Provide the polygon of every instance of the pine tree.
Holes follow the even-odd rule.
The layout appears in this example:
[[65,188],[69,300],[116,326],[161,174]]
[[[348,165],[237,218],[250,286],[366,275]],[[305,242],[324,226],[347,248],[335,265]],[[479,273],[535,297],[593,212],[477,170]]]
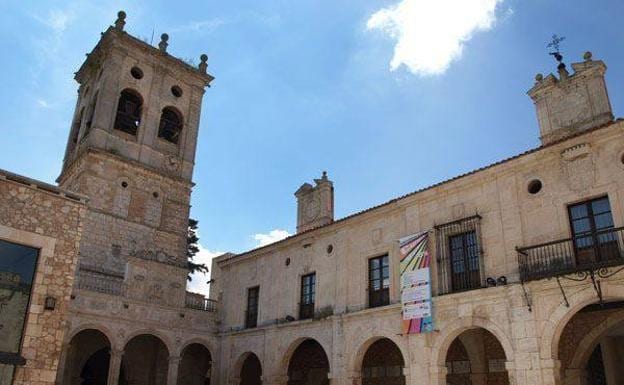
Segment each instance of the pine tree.
[[205,264],[201,263],[197,263],[193,261],[194,257],[199,251],[198,243],[199,239],[197,233],[198,225],[198,221],[194,219],[189,218],[189,221],[187,231],[187,249],[186,253],[187,259],[187,264],[189,271],[189,273],[187,277],[188,281],[192,281],[191,275],[196,272],[208,273],[209,269]]

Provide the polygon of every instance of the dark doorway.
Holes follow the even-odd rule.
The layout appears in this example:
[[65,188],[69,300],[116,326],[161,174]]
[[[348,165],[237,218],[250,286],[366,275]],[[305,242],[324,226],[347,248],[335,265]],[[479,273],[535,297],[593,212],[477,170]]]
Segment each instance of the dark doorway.
[[398,347],[390,339],[384,338],[373,343],[366,352],[363,359],[362,370],[362,385],[405,385],[405,378],[403,372],[405,364],[402,354]]
[[330,369],[327,356],[321,345],[316,341],[312,339],[307,339],[299,345],[291,357],[288,368],[288,380],[287,385],[329,385],[328,373]]
[[260,361],[256,355],[250,352],[243,363],[241,371],[241,385],[261,385],[262,383],[261,379],[262,373],[262,369]]

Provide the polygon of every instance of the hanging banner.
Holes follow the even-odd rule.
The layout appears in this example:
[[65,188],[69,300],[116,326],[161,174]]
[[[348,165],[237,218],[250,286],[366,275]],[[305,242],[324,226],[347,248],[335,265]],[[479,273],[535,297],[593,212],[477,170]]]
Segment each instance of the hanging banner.
[[433,331],[433,322],[431,296],[430,254],[428,250],[428,232],[423,232],[399,239],[400,254],[401,292],[403,327],[403,334],[413,334],[424,333]]

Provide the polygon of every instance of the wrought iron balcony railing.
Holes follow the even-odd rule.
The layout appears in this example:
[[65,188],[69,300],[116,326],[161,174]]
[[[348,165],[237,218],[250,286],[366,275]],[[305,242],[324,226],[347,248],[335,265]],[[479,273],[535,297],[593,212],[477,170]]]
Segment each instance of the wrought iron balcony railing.
[[576,273],[583,271],[600,269],[624,264],[624,227],[585,233],[569,238],[527,247],[517,248],[520,278],[522,282]]
[[97,292],[117,296],[123,295],[123,287],[124,279],[123,275],[107,272],[103,272],[80,267],[78,271],[76,279],[77,279],[76,285],[78,289]]
[[206,298],[200,294],[191,293],[187,292],[185,300],[185,307],[191,309],[204,311],[211,312],[216,312],[217,306],[217,301]]

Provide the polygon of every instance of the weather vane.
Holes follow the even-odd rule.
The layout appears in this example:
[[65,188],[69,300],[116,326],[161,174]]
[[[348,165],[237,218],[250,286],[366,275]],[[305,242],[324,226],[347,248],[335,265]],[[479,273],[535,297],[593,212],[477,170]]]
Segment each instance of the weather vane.
[[549,52],[550,55],[554,56],[557,61],[561,63],[563,58],[563,57],[560,52],[560,43],[564,41],[565,40],[565,36],[561,36],[561,37],[556,34],[555,33],[552,37],[552,41],[547,45],[547,48],[554,48],[554,52]]

